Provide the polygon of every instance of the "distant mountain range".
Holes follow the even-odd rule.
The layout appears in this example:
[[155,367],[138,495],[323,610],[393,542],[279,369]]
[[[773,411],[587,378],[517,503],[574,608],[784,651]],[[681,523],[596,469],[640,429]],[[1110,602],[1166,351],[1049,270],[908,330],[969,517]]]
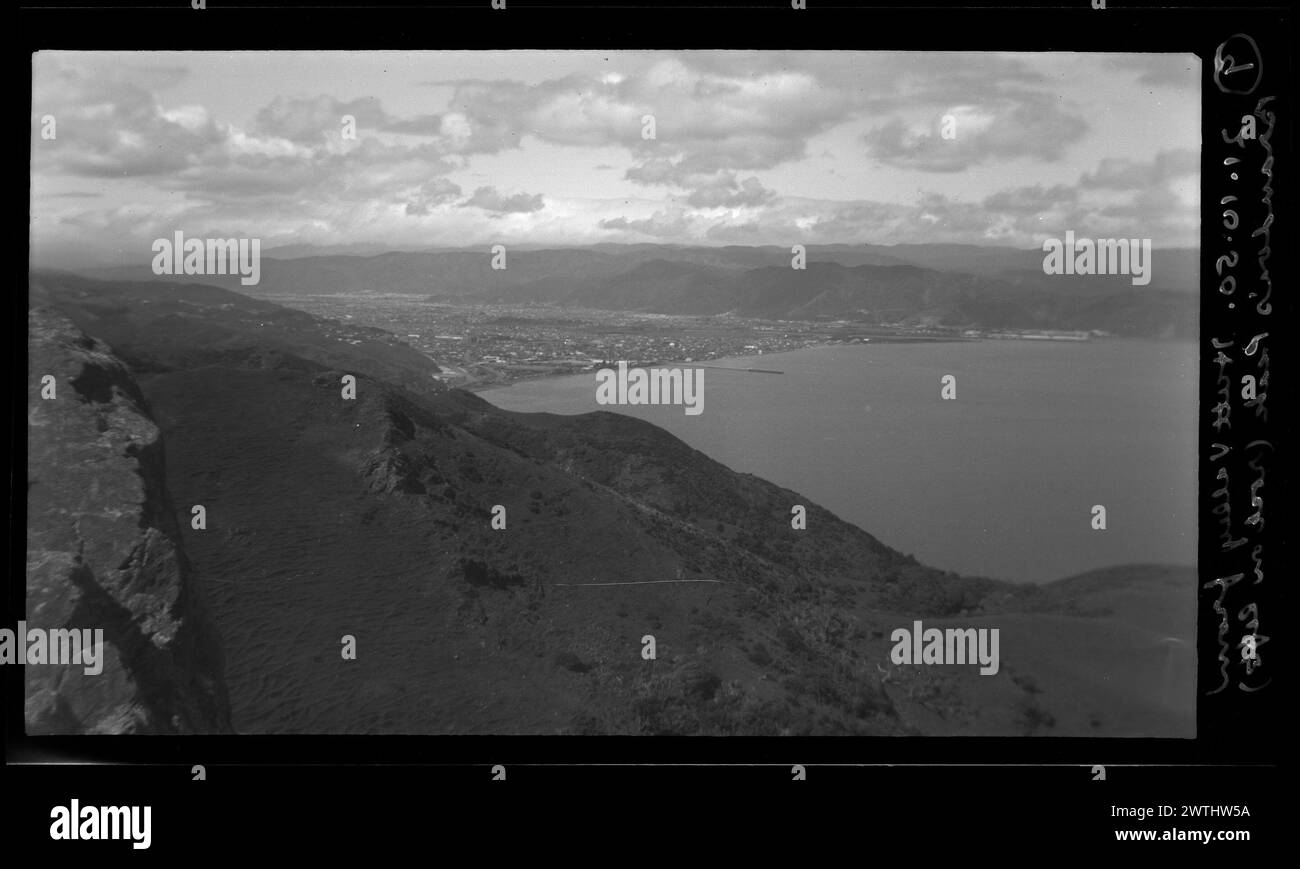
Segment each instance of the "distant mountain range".
[[934,324],[968,328],[1096,330],[1127,336],[1193,338],[1197,335],[1199,254],[1191,249],[1154,250],[1150,285],[1133,286],[1128,275],[1072,276],[1043,274],[1041,251],[950,244],[809,246],[806,270],[791,269],[791,250],[777,247],[704,247],[610,244],[581,248],[507,250],[506,269],[493,269],[490,249],[313,254],[309,245],[279,248],[264,254],[259,285],[241,288],[237,278],[222,276],[154,276],[147,265],[102,269],[87,274],[114,280],[156,280],[217,285],[267,298],[290,294],[390,293],[424,295],[465,303],[538,304],[668,314],[721,314],[774,319],[846,319],[876,323]]
[[[1140,614],[1192,612],[1195,571],[1136,565],[1036,588],[926,568],[795,492],[729,469],[651,424],[613,412],[569,416],[511,413],[436,380],[433,363],[378,330],[359,330],[214,287],[150,282],[106,282],[46,271],[31,277],[28,600],[71,602],[40,610],[51,623],[101,614],[136,681],[99,682],[88,695],[71,680],[30,687],[28,725],[44,732],[210,730],[268,733],[963,734],[1190,735],[1191,721],[1187,664],[1159,639],[1172,629]],[[974,621],[1007,627],[999,676],[983,677],[966,667],[889,667],[890,631],[920,618]],[[807,530],[790,528],[791,504],[807,507]],[[58,399],[40,396],[42,372],[56,377]],[[357,377],[355,400],[340,394],[346,373]],[[356,642],[355,661],[339,656],[344,636]],[[507,528],[491,527],[496,505],[506,508]],[[656,638],[657,658],[641,657],[646,635]],[[916,280],[916,266],[874,266],[901,270],[901,281]],[[190,524],[194,505],[205,507],[206,527]],[[1159,617],[1190,630],[1191,618]],[[148,706],[135,720],[118,712]]]

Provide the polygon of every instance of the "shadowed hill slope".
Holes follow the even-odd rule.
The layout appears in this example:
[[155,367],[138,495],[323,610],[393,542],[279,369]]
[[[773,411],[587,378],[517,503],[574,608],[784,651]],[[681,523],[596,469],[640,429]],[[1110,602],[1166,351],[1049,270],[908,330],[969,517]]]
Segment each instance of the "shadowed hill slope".
[[[167,480],[178,517],[202,503],[209,519],[203,531],[183,526],[184,543],[224,635],[234,726],[242,732],[854,734],[892,735],[941,731],[932,709],[955,703],[966,731],[1018,733],[1042,719],[998,712],[1007,699],[1032,707],[1042,700],[1008,680],[979,680],[958,690],[936,675],[934,699],[901,693],[886,673],[889,627],[920,617],[977,613],[989,600],[1011,609],[1026,592],[992,580],[968,579],[926,568],[791,491],[728,469],[650,424],[610,412],[571,417],[505,412],[468,393],[446,389],[429,377],[431,362],[384,338],[357,345],[326,323],[214,289],[147,284],[81,282],[39,274],[32,292],[108,338],[136,372],[167,445]],[[793,504],[809,508],[806,532],[789,527]],[[344,374],[357,377],[355,400],[341,395]],[[656,659],[642,658],[644,637],[654,636]],[[340,656],[345,636],[355,641],[356,660]],[[506,528],[492,527],[495,506],[505,508]]]

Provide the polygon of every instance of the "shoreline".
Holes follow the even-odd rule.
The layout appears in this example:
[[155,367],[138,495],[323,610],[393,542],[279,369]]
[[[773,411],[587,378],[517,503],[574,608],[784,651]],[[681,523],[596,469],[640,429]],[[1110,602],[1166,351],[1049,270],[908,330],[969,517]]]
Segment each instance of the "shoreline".
[[[697,367],[745,371],[750,370],[745,368],[731,369],[727,366],[714,364],[719,362],[767,359],[804,350],[838,347],[867,346],[874,344],[963,343],[978,343],[985,339],[951,336],[873,336],[870,342],[822,341],[772,353],[761,353],[701,358],[688,361],[679,359],[627,360],[630,367]],[[592,374],[600,369],[598,365],[576,371],[545,373],[497,383],[479,382],[451,387],[478,394],[498,389],[504,389],[523,383]],[[784,373],[754,369],[755,373]]]
[[[821,341],[780,352],[722,356],[688,361],[680,360],[627,360],[629,364],[644,367],[700,367],[725,369],[730,367],[716,363],[762,360],[806,350],[840,347],[857,347],[888,344],[957,343],[1001,343],[1011,341],[1022,341],[1036,345],[1049,344],[1069,345],[1137,341],[1143,343],[1159,342],[1197,344],[1194,340],[1175,338],[1154,339],[1119,336],[1094,337],[1084,340],[1035,336],[993,337],[938,336],[873,336],[869,342]],[[593,367],[574,371],[541,373],[500,382],[479,381],[463,385],[448,385],[477,395],[522,384],[596,373],[599,368]],[[734,370],[745,371],[742,367],[737,366]]]
[[[894,383],[904,370],[922,369],[922,381],[935,360],[967,360],[972,367],[1022,365],[1040,373],[1034,383],[1082,364],[1098,364],[1107,371],[1126,366],[1131,358],[1190,364],[1197,342],[1164,341],[1165,350],[1144,351],[1150,342],[1103,338],[1068,350],[1040,347],[1042,342],[1022,343],[984,342],[983,348],[937,348],[871,352],[860,345],[822,344],[775,353],[720,357],[702,365],[744,373],[750,366],[783,370],[786,375],[742,377],[716,375],[718,389],[734,388],[752,411],[737,416],[743,432],[763,431],[770,420],[779,436],[733,434],[724,424],[720,429],[683,422],[679,413],[655,418],[631,408],[604,406],[603,410],[641,418],[667,431],[724,466],[800,493],[832,514],[931,567],[965,576],[982,576],[1016,585],[1042,586],[1090,572],[1141,563],[1187,566],[1179,550],[1134,552],[1124,541],[1095,553],[1099,560],[1077,562],[1050,554],[1037,569],[977,542],[925,543],[898,516],[853,494],[844,481],[863,476],[857,472],[826,471],[826,460],[843,465],[855,439],[870,429],[872,442],[892,458],[868,474],[880,486],[896,486],[890,500],[906,512],[922,509],[928,498],[907,493],[915,487],[900,479],[912,472],[895,472],[884,467],[911,467],[914,455],[894,445],[910,441],[891,423],[875,423],[873,428],[828,429],[856,417],[861,402],[877,403],[869,383],[846,414],[832,409],[824,421],[818,419],[818,403],[803,400],[827,377],[832,384],[885,374]],[[568,375],[572,380],[525,381],[514,392],[475,391],[495,406],[520,413],[545,413],[571,418],[602,409],[590,404],[596,378],[590,372]],[[793,442],[783,435],[782,418],[795,418],[799,441],[831,458],[799,459],[773,447]],[[957,509],[939,506],[936,514],[973,534],[981,527],[977,518],[961,518]],[[958,454],[963,435],[941,426],[933,431],[951,433],[934,441],[944,455]],[[769,392],[786,406],[763,406]],[[956,488],[967,495],[977,495],[976,483]],[[976,413],[971,430],[988,432]],[[810,372],[819,372],[817,382],[800,383]],[[760,441],[760,449],[747,451],[747,439]],[[943,362],[935,369],[934,398],[939,396],[937,376]],[[881,409],[893,397],[881,391]],[[969,547],[974,553],[957,559]],[[1031,494],[1042,487],[1028,484]]]

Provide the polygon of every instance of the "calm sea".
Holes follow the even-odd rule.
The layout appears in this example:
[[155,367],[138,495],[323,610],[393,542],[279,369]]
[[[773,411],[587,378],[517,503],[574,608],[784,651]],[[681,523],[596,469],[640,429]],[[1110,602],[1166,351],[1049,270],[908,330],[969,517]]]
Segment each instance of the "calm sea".
[[[1138,562],[1196,564],[1196,344],[1110,340],[1083,343],[1015,341],[834,346],[703,364],[778,369],[779,375],[707,369],[702,415],[686,416],[680,406],[599,407],[595,402],[595,374],[534,381],[481,393],[503,409],[573,414],[600,409],[620,411],[653,422],[725,465],[795,490],[902,551],[938,568],[1021,581],[1047,581],[1099,567]],[[942,376],[955,375],[957,399],[940,400]],[[1091,529],[1093,505],[1106,507],[1106,530]]]

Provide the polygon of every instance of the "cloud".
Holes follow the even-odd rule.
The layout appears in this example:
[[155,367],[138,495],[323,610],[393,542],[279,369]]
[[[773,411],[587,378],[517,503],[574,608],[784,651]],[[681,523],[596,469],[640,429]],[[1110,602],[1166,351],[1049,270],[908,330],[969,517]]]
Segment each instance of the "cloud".
[[1085,174],[1080,183],[1085,187],[1118,190],[1139,189],[1151,184],[1160,184],[1182,176],[1196,175],[1200,168],[1200,157],[1194,151],[1183,149],[1160,151],[1153,160],[1148,162],[1136,161],[1126,158],[1106,158],[1100,161],[1098,168],[1093,172]]
[[435,178],[422,185],[405,204],[405,214],[413,216],[426,216],[432,212],[433,208],[453,200],[461,195],[462,191],[458,185],[445,178]]
[[621,217],[601,220],[598,225],[603,230],[616,230],[660,239],[690,237],[693,233],[692,221],[679,210],[672,212],[664,210],[656,212],[648,218],[632,219]]
[[545,206],[541,194],[532,195],[520,193],[505,197],[492,186],[484,186],[476,189],[469,199],[462,203],[460,207],[476,207],[495,214],[529,213],[539,211]]
[[[243,108],[210,90],[222,86],[206,60],[192,73],[160,54],[157,67],[111,55],[38,53],[34,62],[32,163],[34,243],[48,246],[50,233],[80,245],[82,233],[126,248],[182,225],[188,234],[251,234],[286,242],[467,243],[499,234],[504,224],[523,242],[574,244],[600,239],[727,243],[906,241],[997,241],[1027,246],[1048,227],[1129,226],[1195,238],[1196,151],[1168,148],[1152,160],[1105,156],[1090,167],[1064,162],[1085,150],[1067,152],[1089,129],[1048,59],[980,53],[774,52],[628,52],[579,72],[548,73],[506,56],[452,61],[466,77],[439,80],[429,98],[410,80],[375,81],[371,94],[280,93],[279,85],[303,81],[269,65],[264,102]],[[874,201],[866,183],[885,174],[871,168],[852,179],[863,152],[890,170],[915,173],[919,193],[914,201]],[[1175,78],[1188,57],[1134,59],[1116,55],[1115,79],[1127,85],[1146,75]],[[974,170],[979,195],[972,202],[952,195],[955,173]],[[1001,162],[1059,163],[1023,182]],[[58,118],[58,140],[41,141],[39,119],[48,112]],[[843,190],[826,186],[825,164],[839,155]],[[902,198],[913,178],[890,179],[880,198]],[[450,176],[493,182],[467,195]],[[342,116],[356,118],[357,139],[342,138]],[[939,135],[946,113],[956,120],[956,139]],[[654,117],[655,138],[642,138],[647,114]],[[1004,190],[983,196],[997,178],[1011,179]],[[321,75],[320,91],[342,88]]]
[[1012,190],[1001,191],[983,199],[983,207],[993,212],[1018,215],[1035,214],[1077,201],[1080,192],[1074,186],[1059,184],[1048,187],[1037,185],[1017,188]]
[[734,173],[723,173],[691,193],[686,199],[689,205],[699,208],[725,208],[757,207],[773,200],[776,194],[762,185],[757,178],[752,176],[741,182],[737,181]]
[[1157,87],[1172,87],[1195,88],[1199,82],[1201,69],[1201,60],[1193,54],[1125,54],[1111,56],[1113,69],[1138,72],[1137,80],[1139,84]]
[[378,132],[435,135],[442,130],[443,118],[434,114],[407,118],[394,117],[385,110],[377,97],[365,97],[344,101],[323,94],[311,97],[292,97],[278,96],[258,111],[254,119],[253,133],[265,137],[286,139],[299,144],[314,144],[328,138],[339,139],[344,116],[354,118],[357,137]]
[[[213,118],[204,106],[191,103],[166,106],[148,85],[170,85],[184,78],[183,71],[168,68],[131,80],[111,68],[100,69],[92,58],[84,68],[55,68],[36,78],[33,133],[33,176],[109,179],[151,179],[154,186],[205,202],[265,202],[278,199],[297,206],[310,197],[326,202],[342,196],[381,195],[454,168],[454,147],[434,136],[415,142],[403,141],[402,133],[439,127],[431,118],[398,119],[385,112],[377,99],[365,98],[345,102],[324,96],[308,98],[276,97],[257,112],[247,130]],[[40,119],[47,113],[56,117],[58,136],[51,143],[39,139]],[[358,141],[344,141],[341,120],[348,113],[357,119]]]
[[[1027,157],[1045,161],[1058,161],[1068,146],[1081,139],[1088,129],[1087,121],[1065,111],[1048,95],[1026,91],[999,101],[953,107],[932,114],[925,126],[919,129],[897,118],[873,129],[864,136],[868,155],[887,165],[932,172],[959,172],[981,164]],[[951,122],[952,138],[944,138],[946,119]]]
[[1125,158],[1102,158],[1095,169],[1083,173],[1074,185],[1028,186],[1000,192],[985,198],[982,205],[990,214],[1003,218],[1005,228],[1019,237],[1058,237],[1069,228],[1083,235],[1141,237],[1153,238],[1159,244],[1194,245],[1199,226],[1197,176],[1199,172],[1199,158],[1193,151],[1181,150],[1160,151],[1151,161],[1136,161]]
[[[853,98],[849,90],[823,87],[810,71],[777,69],[741,74],[697,65],[690,57],[663,57],[634,74],[613,76],[599,73],[577,73],[532,84],[503,80],[470,80],[438,83],[453,90],[448,105],[463,125],[463,153],[492,153],[520,146],[525,136],[560,145],[627,148],[638,161],[626,177],[648,183],[681,182],[689,175],[712,174],[719,171],[768,168],[803,155],[807,137],[842,122]],[[654,117],[655,139],[642,138],[645,116]]]
[[[219,154],[226,135],[201,106],[182,106],[167,112],[156,101],[148,84],[171,83],[183,76],[181,71],[168,68],[141,77],[140,83],[126,79],[122,71],[55,69],[33,92],[33,171],[54,172],[85,178],[111,178],[168,175]],[[56,138],[48,142],[39,138],[40,119],[48,114],[55,118]]]

